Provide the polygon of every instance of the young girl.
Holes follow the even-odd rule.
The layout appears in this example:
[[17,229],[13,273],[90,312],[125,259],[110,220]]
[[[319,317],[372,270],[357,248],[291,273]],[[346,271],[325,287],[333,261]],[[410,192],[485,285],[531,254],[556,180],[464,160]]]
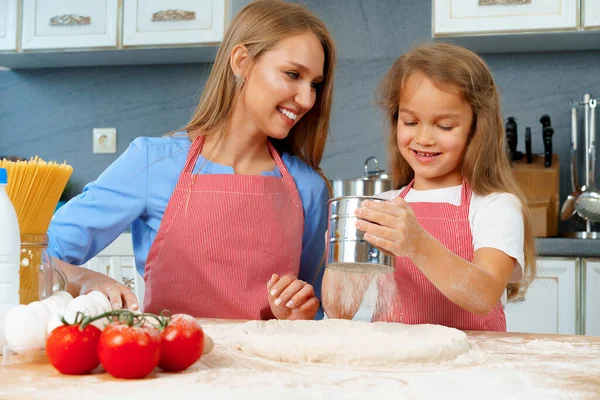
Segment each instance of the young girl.
[[[523,198],[512,176],[507,155],[498,93],[491,74],[483,60],[469,50],[449,44],[428,44],[416,48],[402,56],[395,62],[380,85],[380,102],[390,121],[390,165],[395,186],[401,189],[381,194],[388,202],[364,202],[355,214],[360,218],[357,225],[370,243],[396,256],[396,271],[393,275],[394,298],[387,304],[380,295],[373,319],[415,324],[439,324],[460,329],[506,331],[506,321],[501,300],[508,286],[508,299],[513,297],[531,282],[535,271],[534,242]],[[353,318],[369,283],[354,276],[354,288],[341,288],[341,272],[326,270],[323,285],[324,307],[328,317]],[[344,289],[355,289],[353,301],[345,302],[339,296]],[[380,292],[388,282],[384,278],[379,281]]]
[[[66,263],[81,265],[101,251],[125,229],[131,225],[137,270],[144,274],[146,285],[144,309],[149,312],[187,313],[199,317],[255,319],[314,319],[319,309],[319,295],[312,287],[321,288],[319,272],[324,250],[323,237],[326,227],[328,186],[319,169],[328,131],[335,60],[334,43],[325,25],[301,6],[277,1],[262,0],[247,5],[232,22],[225,34],[199,104],[192,119],[182,131],[162,138],[139,138],[94,182],[56,213],[49,229],[49,252]],[[139,308],[136,298],[128,288],[104,275],[62,263],[70,283],[70,291],[76,294],[99,290],[108,295],[114,307]]]

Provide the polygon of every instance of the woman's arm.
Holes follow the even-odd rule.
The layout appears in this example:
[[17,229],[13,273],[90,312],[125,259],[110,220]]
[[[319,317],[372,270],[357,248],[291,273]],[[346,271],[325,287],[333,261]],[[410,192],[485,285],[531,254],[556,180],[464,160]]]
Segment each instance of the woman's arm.
[[48,252],[66,274],[69,284],[67,290],[75,296],[99,289],[108,296],[114,309],[124,305],[129,308],[138,309],[137,300],[129,288],[103,274],[79,267],[97,254],[115,239],[128,226],[144,212],[146,204],[147,166],[147,146],[144,138],[140,138],[135,140],[125,152],[101,174],[97,180],[87,185],[82,193],[71,200],[57,211],[52,220],[48,232],[49,241]]
[[[329,194],[326,183],[319,177],[320,186],[318,190],[311,190],[315,194],[310,197],[310,203],[305,212],[305,217],[302,250],[298,278],[308,283],[313,286],[315,295],[319,299],[321,299],[321,284],[323,277],[325,256],[325,232],[327,228],[327,219]],[[323,319],[323,310],[320,306],[315,319]],[[306,194],[303,198],[307,199]]]
[[144,138],[137,138],[124,153],[101,174],[97,180],[86,185],[82,193],[72,199],[57,211],[52,220],[48,231],[49,241],[48,251],[50,255],[74,265],[82,265],[92,258],[112,242],[136,219],[144,212],[146,204],[147,164],[147,146]]

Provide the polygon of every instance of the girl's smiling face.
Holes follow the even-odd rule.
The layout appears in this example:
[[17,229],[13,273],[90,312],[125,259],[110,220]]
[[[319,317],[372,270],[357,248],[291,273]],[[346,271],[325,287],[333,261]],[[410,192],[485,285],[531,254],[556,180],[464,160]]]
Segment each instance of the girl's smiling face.
[[410,75],[403,86],[400,98],[397,131],[397,140],[399,151],[414,171],[415,177],[414,188],[418,190],[427,190],[460,185],[463,180],[461,170],[463,157],[473,122],[473,112],[471,106],[463,99],[460,89],[455,85],[437,83],[418,70]]

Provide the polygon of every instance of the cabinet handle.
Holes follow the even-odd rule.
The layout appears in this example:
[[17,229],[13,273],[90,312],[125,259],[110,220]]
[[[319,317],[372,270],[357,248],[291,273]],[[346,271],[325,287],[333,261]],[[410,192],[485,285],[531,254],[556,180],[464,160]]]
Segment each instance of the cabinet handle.
[[531,0],[479,0],[479,4],[478,5],[512,5],[531,4]]
[[50,26],[62,26],[83,25],[91,25],[91,17],[87,16],[82,16],[71,14],[67,14],[65,15],[55,16],[50,19]]
[[188,11],[176,9],[167,10],[155,12],[152,16],[152,21],[173,21],[192,20],[196,19],[194,11]]

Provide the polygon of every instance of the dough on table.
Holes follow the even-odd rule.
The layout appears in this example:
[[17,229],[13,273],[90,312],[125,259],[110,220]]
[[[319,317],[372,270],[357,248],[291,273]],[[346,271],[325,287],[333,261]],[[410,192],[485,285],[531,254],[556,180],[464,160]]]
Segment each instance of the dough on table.
[[410,362],[436,362],[454,359],[459,355],[469,351],[469,344],[466,334],[459,330],[438,325],[409,325],[394,323],[370,322],[329,319],[321,321],[289,321],[285,320],[251,321],[240,325],[231,330],[223,340],[224,344],[249,355],[257,356],[271,360],[293,363],[315,363],[374,366],[385,366]]

